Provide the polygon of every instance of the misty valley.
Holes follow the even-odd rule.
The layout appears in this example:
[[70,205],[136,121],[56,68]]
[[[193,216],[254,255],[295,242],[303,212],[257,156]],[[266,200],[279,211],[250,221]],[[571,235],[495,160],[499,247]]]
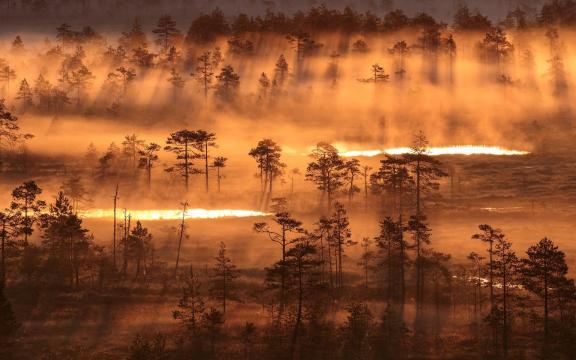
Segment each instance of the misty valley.
[[574,219],[576,215],[576,112],[573,101],[576,73],[576,2],[572,0],[462,1],[293,1],[229,0],[207,1],[128,0],[124,1],[0,0],[0,359],[81,360],[277,359],[281,360],[460,359],[576,359],[576,307]]

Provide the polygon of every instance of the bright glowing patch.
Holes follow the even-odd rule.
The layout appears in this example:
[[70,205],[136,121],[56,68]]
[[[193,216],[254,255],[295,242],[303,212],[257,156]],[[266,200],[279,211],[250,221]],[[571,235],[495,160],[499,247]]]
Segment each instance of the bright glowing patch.
[[[254,217],[270,215],[267,213],[250,210],[243,210],[221,209],[216,210],[198,209],[188,209],[185,214],[185,218],[190,219],[206,219],[229,218]],[[182,210],[130,210],[129,213],[133,219],[142,220],[174,220],[182,218]],[[108,218],[113,218],[114,214],[113,209],[92,209],[81,212],[81,216],[85,218],[99,219]],[[117,210],[117,217],[123,216],[121,210]]]
[[[437,147],[430,147],[426,153],[431,156],[448,155],[489,155],[502,156],[525,155],[529,154],[529,152],[525,151],[504,149],[504,148],[498,146],[468,145],[463,145],[459,146]],[[341,156],[346,157],[372,157],[384,154],[397,155],[410,153],[412,150],[408,147],[401,147],[397,148],[391,148],[383,150],[360,150],[344,151],[340,153]]]

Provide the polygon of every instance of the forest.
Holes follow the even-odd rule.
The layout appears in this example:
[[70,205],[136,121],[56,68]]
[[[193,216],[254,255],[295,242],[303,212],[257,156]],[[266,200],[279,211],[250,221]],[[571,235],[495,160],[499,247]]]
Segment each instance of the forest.
[[421,6],[416,2],[331,2],[215,1],[129,1],[117,3],[84,1],[0,0],[0,359],[76,360],[277,359],[572,359],[576,357],[576,246],[573,238],[576,194],[575,113],[571,99],[576,77],[576,0],[486,2],[436,1]]

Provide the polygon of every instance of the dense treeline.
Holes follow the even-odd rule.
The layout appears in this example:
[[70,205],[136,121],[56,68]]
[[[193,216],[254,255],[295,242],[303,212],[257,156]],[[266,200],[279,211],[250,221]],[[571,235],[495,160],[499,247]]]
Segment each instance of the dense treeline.
[[[333,87],[340,80],[339,58],[373,51],[364,36],[381,31],[400,32],[405,28],[419,35],[413,43],[403,40],[396,41],[385,56],[394,58],[393,78],[378,62],[365,70],[369,77],[357,79],[361,82],[378,84],[409,81],[417,71],[408,68],[406,58],[419,54],[423,60],[422,76],[431,84],[455,83],[458,46],[453,35],[459,31],[473,31],[486,34],[476,45],[477,61],[486,68],[487,79],[506,85],[530,83],[530,79],[513,79],[509,72],[515,49],[503,27],[493,25],[490,20],[463,7],[456,15],[454,26],[450,28],[423,13],[410,19],[400,11],[391,12],[381,21],[376,17],[356,14],[351,10],[340,12],[320,7],[305,13],[298,13],[291,18],[272,13],[264,18],[237,17],[231,25],[218,9],[193,21],[188,31],[184,34],[170,15],[161,16],[152,32],[154,39],[150,40],[137,18],[114,45],[88,25],[78,31],[65,23],[58,27],[56,33],[57,45],[47,41],[39,53],[41,66],[37,75],[25,74],[14,64],[32,54],[20,35],[12,41],[9,58],[0,58],[0,78],[4,98],[20,111],[57,116],[64,113],[111,117],[126,116],[134,106],[134,87],[159,75],[171,89],[166,102],[182,105],[195,99],[185,88],[200,87],[204,95],[204,106],[212,99],[218,108],[231,104],[238,111],[247,108],[251,110],[272,106],[304,84],[312,75],[308,67],[309,61],[316,56],[328,59],[325,77]],[[268,32],[284,35],[294,52],[294,63],[290,64],[285,54],[279,53],[273,70],[261,72],[258,79],[247,79],[231,65],[261,53],[260,42],[254,35]],[[554,88],[554,95],[560,99],[566,94],[568,87],[561,40],[557,30],[547,26],[566,25],[550,19],[545,25],[550,51],[548,76]],[[337,49],[329,54],[322,51],[324,45],[317,38],[322,32],[346,34]],[[505,26],[522,29],[532,26],[521,12],[515,12],[506,22]],[[535,67],[528,61],[533,56],[529,49],[524,51],[527,72]],[[227,47],[224,52],[214,41],[227,38]],[[246,87],[257,88],[256,92],[240,92],[241,81]],[[355,32],[364,34],[358,39],[350,38]],[[25,77],[36,76],[34,80]]]
[[[110,117],[126,116],[133,107],[135,87],[159,76],[170,91],[165,102],[172,104],[194,104],[195,109],[203,108],[189,89],[201,89],[204,96],[204,107],[210,102],[220,109],[230,106],[236,111],[253,113],[267,109],[287,98],[311,79],[310,60],[324,58],[327,86],[336,86],[342,76],[339,63],[343,57],[375,52],[369,41],[383,32],[396,34],[401,37],[380,57],[393,59],[394,68],[387,71],[379,61],[364,69],[369,77],[359,78],[359,82],[381,84],[413,81],[420,76],[432,85],[457,82],[458,46],[455,35],[468,32],[483,34],[475,46],[476,59],[485,69],[487,79],[505,85],[534,86],[534,55],[529,47],[516,48],[506,31],[523,31],[532,27],[547,35],[550,50],[547,73],[555,96],[561,100],[568,90],[567,73],[561,37],[556,28],[572,26],[564,15],[576,11],[576,3],[555,1],[543,7],[542,12],[536,19],[531,19],[521,10],[514,11],[501,23],[494,23],[488,18],[465,7],[458,9],[451,27],[422,12],[410,18],[398,9],[380,18],[369,13],[359,14],[349,8],[339,11],[321,6],[289,16],[279,13],[270,13],[262,17],[251,17],[241,14],[232,19],[227,17],[218,9],[194,19],[185,32],[171,15],[161,15],[151,32],[152,38],[136,18],[117,39],[106,38],[90,26],[77,29],[64,22],[56,30],[56,45],[48,40],[40,47],[28,48],[22,36],[16,36],[10,45],[9,54],[0,58],[0,78],[3,98],[20,112],[57,116],[65,113]],[[280,52],[273,55],[277,60],[273,69],[261,69],[259,79],[244,76],[242,63],[262,53],[265,45],[261,35],[282,37],[294,55]],[[38,55],[40,65],[36,74],[18,65],[19,60],[30,59],[32,55]],[[510,75],[515,58],[521,58],[527,73],[526,78],[518,79]],[[341,39],[335,49],[325,50],[321,39],[323,35],[338,33]],[[408,66],[407,59],[417,56],[422,58],[422,73]],[[225,38],[226,49],[219,47]]]

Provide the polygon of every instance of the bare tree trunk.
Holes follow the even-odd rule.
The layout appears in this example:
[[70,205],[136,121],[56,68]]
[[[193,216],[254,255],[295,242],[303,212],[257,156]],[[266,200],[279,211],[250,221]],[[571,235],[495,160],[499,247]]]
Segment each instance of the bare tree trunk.
[[126,276],[127,272],[128,262],[128,228],[128,217],[126,209],[124,209],[124,227],[123,248],[123,265],[122,272],[123,276]]
[[118,184],[117,182],[116,187],[115,194],[113,199],[114,205],[114,211],[113,217],[114,215],[113,222],[113,264],[114,270],[115,272],[117,268],[116,257],[116,240],[117,222],[117,218],[116,214],[117,210],[118,190]]
[[5,254],[6,233],[6,219],[3,219],[2,224],[2,228],[1,241],[2,239],[1,248],[1,253],[2,257],[1,266],[1,279],[2,286],[4,286],[6,282],[6,263],[5,259],[6,253]]
[[189,168],[188,161],[189,163],[188,150],[188,141],[186,141],[185,144],[185,152],[184,156],[185,164],[185,184],[186,192],[188,192],[189,188]]
[[221,182],[220,167],[217,167],[217,179],[218,191],[220,194],[221,190]]
[[205,141],[204,145],[204,149],[205,169],[205,188],[206,192],[209,192],[209,175],[208,168],[209,170],[208,161],[208,141]]
[[290,355],[290,359],[294,359],[294,355],[297,341],[298,339],[302,316],[303,292],[303,285],[302,276],[303,278],[302,269],[302,259],[300,256],[298,259],[298,307],[297,314],[295,322],[295,325],[292,337]]
[[179,242],[178,246],[176,262],[174,272],[174,278],[175,276],[176,278],[178,269],[180,257],[182,243],[184,230],[185,222],[184,224],[185,219],[186,209],[189,203],[185,202],[181,205],[183,205],[182,217],[180,229]]

